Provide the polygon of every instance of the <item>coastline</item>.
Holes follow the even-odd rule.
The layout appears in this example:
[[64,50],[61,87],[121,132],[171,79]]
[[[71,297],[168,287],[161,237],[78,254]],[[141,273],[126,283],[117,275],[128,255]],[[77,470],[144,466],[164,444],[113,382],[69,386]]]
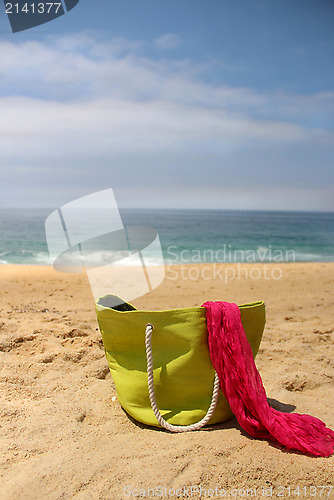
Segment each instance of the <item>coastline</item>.
[[[48,266],[0,265],[0,333],[1,385],[2,401],[0,419],[2,430],[2,490],[4,498],[38,498],[46,495],[50,498],[127,498],[124,488],[144,488],[161,486],[175,489],[190,486],[206,488],[273,488],[277,495],[279,488],[307,488],[333,484],[334,457],[315,459],[301,454],[288,452],[276,445],[250,438],[239,426],[235,418],[206,430],[189,434],[175,435],[137,425],[128,418],[114,399],[116,393],[107,365],[97,325],[92,295],[86,275],[58,273]],[[267,319],[264,335],[256,361],[270,402],[277,409],[291,409],[318,417],[334,430],[333,402],[334,398],[334,302],[333,297],[334,263],[241,264],[242,270],[238,275],[238,264],[187,264],[183,275],[181,266],[168,266],[164,283],[148,294],[131,301],[138,309],[163,309],[198,306],[208,300],[224,300],[240,304],[260,300],[265,301]],[[279,278],[270,275],[274,268],[282,270]],[[264,276],[264,264],[270,278]]]

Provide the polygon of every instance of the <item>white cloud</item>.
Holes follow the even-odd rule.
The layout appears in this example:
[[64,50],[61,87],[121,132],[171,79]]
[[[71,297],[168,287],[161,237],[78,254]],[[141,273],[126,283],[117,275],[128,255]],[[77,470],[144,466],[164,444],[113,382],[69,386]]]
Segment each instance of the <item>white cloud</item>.
[[251,149],[278,144],[288,144],[313,140],[315,133],[292,123],[253,120],[249,117],[241,118],[225,111],[162,101],[136,102],[110,98],[64,102],[46,101],[23,97],[0,98],[0,141],[2,153],[2,163],[16,163],[48,162],[52,164],[61,157],[94,156],[98,153],[110,157],[114,154],[128,154],[134,152],[148,155],[152,153],[168,154],[175,153],[208,154],[213,151],[219,155],[241,148]]
[[178,35],[171,33],[166,34],[162,35],[154,40],[154,45],[158,48],[164,50],[176,49],[180,44],[180,39]]
[[60,38],[51,38],[44,42],[13,43],[0,41],[1,64],[0,69],[0,144],[1,154],[0,165],[2,185],[7,198],[27,189],[47,198],[50,193],[68,193],[68,182],[76,189],[99,189],[100,184],[139,189],[146,185],[174,182],[177,175],[182,189],[188,181],[188,194],[205,180],[207,193],[218,184],[235,182],[253,188],[265,177],[266,186],[280,174],[289,185],[289,176],[296,182],[315,181],[315,171],[324,173],[327,166],[319,166],[317,152],[305,160],[305,175],[294,175],[293,168],[297,163],[294,149],[311,153],[323,146],[322,165],[329,165],[333,152],[334,137],[331,128],[331,111],[334,100],[334,92],[305,96],[274,92],[260,92],[254,89],[207,83],[204,67],[187,60],[148,58],[146,50],[160,45],[161,49],[173,48],[180,42],[175,35],[166,34],[151,42],[135,41],[118,38],[108,42],[87,32]]
[[263,119],[305,123],[309,126],[309,121],[329,123],[332,118],[332,112],[334,101],[334,92],[329,92],[306,96],[289,94],[281,92],[260,92],[255,89],[228,86],[222,81],[216,84],[206,83],[206,72],[213,69],[207,65],[195,64],[188,60],[167,58],[159,59],[145,56],[146,49],[161,44],[176,43],[177,35],[165,34],[150,43],[146,41],[134,41],[117,37],[108,42],[89,32],[83,32],[75,35],[60,37],[51,37],[43,42],[32,42],[16,43],[0,40],[1,65],[0,70],[0,87],[3,95],[26,95],[38,98],[64,100],[108,97],[133,101],[164,100],[168,102],[196,105],[237,113]]

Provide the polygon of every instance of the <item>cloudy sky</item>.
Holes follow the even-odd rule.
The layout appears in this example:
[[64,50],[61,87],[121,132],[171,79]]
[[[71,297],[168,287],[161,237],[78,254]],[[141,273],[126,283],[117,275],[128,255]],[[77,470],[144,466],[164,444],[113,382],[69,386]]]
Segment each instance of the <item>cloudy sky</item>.
[[57,207],[78,197],[109,187],[113,187],[119,206],[132,207],[334,210],[334,1],[329,0],[81,0],[77,6],[65,15],[40,27],[13,34],[2,3],[0,12],[0,206],[37,207]]

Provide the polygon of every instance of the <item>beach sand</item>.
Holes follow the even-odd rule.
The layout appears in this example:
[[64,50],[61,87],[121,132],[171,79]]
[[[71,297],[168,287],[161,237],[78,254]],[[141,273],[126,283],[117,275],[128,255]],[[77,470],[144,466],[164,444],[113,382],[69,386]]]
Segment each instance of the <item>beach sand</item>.
[[[115,399],[115,388],[108,369],[96,320],[93,298],[85,275],[59,273],[48,267],[0,266],[0,353],[1,383],[0,430],[1,462],[0,499],[114,499],[131,498],[130,493],[164,497],[176,490],[174,498],[192,498],[219,497],[220,489],[226,489],[226,497],[245,497],[243,490],[256,489],[256,497],[320,498],[334,498],[334,458],[316,458],[286,451],[283,447],[249,437],[233,418],[224,423],[193,433],[173,434],[139,425],[130,420]],[[133,301],[136,308],[161,309],[202,305],[207,300],[224,300],[240,304],[257,300],[265,300],[267,322],[256,363],[262,377],[269,401],[276,408],[310,414],[319,418],[334,430],[334,293],[334,263],[289,264],[246,265],[227,265],[195,265],[169,268],[163,283],[149,294]]]

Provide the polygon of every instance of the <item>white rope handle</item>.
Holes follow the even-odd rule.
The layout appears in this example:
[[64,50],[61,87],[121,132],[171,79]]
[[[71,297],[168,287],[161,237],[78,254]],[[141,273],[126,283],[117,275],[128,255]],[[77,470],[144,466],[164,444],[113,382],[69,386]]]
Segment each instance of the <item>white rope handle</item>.
[[185,432],[197,430],[199,429],[208,423],[214,412],[217,404],[220,382],[217,373],[215,373],[214,385],[211,403],[205,416],[201,420],[194,424],[186,426],[176,426],[170,424],[164,420],[158,408],[155,395],[153,372],[153,361],[151,339],[154,326],[149,323],[146,326],[145,345],[146,349],[148,384],[149,397],[150,399],[152,409],[160,425],[170,431],[175,432]]

